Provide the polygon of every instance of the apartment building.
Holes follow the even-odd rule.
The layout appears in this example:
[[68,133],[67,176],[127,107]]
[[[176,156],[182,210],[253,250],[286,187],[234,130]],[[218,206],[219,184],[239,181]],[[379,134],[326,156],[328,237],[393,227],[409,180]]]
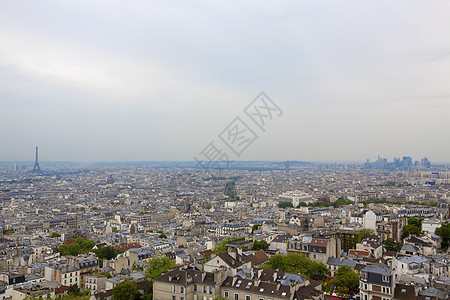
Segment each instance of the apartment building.
[[392,270],[385,265],[379,264],[373,264],[375,265],[368,266],[362,269],[360,274],[360,292],[361,300],[392,300],[394,292],[394,286]]

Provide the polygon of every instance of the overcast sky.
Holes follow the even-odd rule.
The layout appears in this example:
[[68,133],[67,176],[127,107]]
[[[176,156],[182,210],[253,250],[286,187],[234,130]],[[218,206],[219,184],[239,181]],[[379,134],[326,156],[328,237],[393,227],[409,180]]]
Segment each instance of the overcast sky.
[[[0,0],[0,160],[34,160],[34,146],[40,146],[40,159],[44,161],[81,161],[192,160],[212,141],[234,160],[360,161],[369,158],[374,161],[378,154],[391,160],[395,156],[411,155],[415,161],[426,155],[432,161],[450,161],[450,1],[361,1],[312,0],[308,1],[79,1],[38,1]],[[237,115],[259,136],[238,157],[217,137]],[[243,110],[261,91],[265,92],[284,113],[267,123],[265,133],[247,118]]]

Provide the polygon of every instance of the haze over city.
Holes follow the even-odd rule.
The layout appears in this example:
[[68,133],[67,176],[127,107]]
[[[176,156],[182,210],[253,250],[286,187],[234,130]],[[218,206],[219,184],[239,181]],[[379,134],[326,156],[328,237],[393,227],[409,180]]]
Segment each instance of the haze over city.
[[[427,157],[434,162],[450,162],[450,87],[447,82],[450,77],[450,2],[444,1],[262,1],[255,2],[183,1],[158,2],[137,1],[3,1],[0,6],[0,161],[33,161],[34,147],[39,145],[41,161],[125,161],[192,160],[239,115],[259,136],[236,160],[365,161],[367,157],[373,161],[380,155],[389,159],[406,155],[417,159]],[[265,92],[284,113],[273,119],[264,132],[245,118],[244,109],[261,91]]]
[[384,0],[161,1],[87,0],[4,0],[0,2],[0,300],[367,300],[450,300],[450,1]]

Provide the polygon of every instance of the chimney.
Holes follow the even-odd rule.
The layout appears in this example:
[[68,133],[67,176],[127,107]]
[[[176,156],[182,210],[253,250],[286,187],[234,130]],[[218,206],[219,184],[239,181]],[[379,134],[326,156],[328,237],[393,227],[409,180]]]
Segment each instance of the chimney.
[[214,281],[216,285],[221,285],[223,281],[224,281],[226,277],[225,274],[225,270],[222,269],[217,271],[214,274]]
[[234,286],[237,280],[237,276],[234,276],[232,282],[232,286]]
[[273,275],[273,281],[275,282],[277,278],[277,272],[274,272]]
[[263,270],[262,269],[258,269],[257,277],[260,278]]
[[296,285],[294,284],[290,284],[290,294],[293,295],[294,294],[296,289]]
[[261,281],[258,277],[257,279],[254,280],[254,286],[257,287],[258,287]]
[[237,252],[236,254],[237,250],[235,249],[229,249],[231,250],[227,253],[236,260]]

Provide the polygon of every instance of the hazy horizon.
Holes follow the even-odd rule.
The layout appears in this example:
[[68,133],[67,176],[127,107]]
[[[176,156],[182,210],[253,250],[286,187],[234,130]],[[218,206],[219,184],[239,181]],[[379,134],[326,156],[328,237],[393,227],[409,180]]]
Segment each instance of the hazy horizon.
[[[5,1],[0,4],[0,65],[0,161],[34,161],[34,146],[39,146],[40,161],[94,162],[103,161],[192,161],[212,141],[234,161],[364,162],[368,157],[372,162],[380,155],[387,158],[411,156],[415,161],[427,156],[431,162],[450,162],[450,86],[447,81],[450,76],[450,1],[394,1],[259,1],[237,2],[180,1],[162,2],[134,1]],[[219,136],[237,116],[253,131],[255,138],[248,146],[233,152]],[[243,110],[263,91],[279,107],[280,113],[273,116],[262,130]]]

